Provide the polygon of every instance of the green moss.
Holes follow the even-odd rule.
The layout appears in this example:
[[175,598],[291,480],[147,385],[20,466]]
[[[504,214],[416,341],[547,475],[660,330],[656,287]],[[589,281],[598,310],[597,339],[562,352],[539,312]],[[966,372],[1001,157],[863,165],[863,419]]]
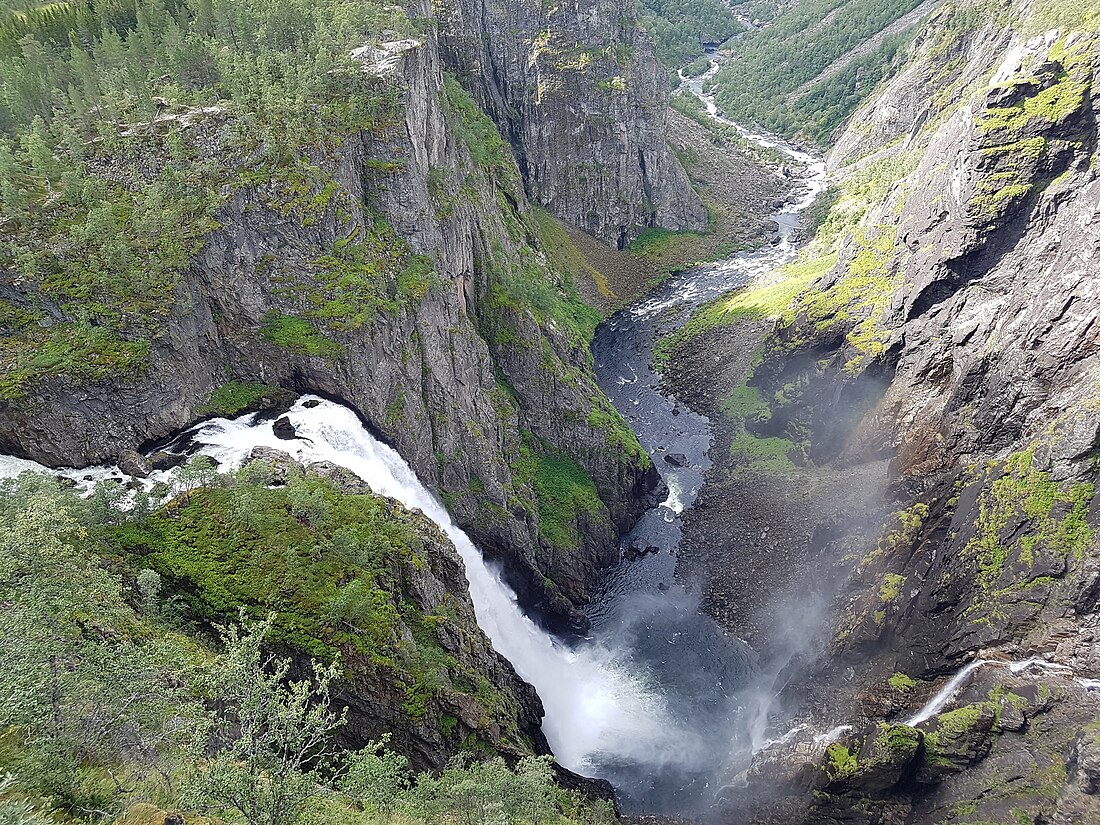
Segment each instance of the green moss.
[[607,444],[621,454],[638,463],[645,463],[649,460],[636,435],[621,416],[603,396],[594,396],[591,400],[592,406],[587,421],[592,429],[604,432]]
[[1043,137],[1033,137],[984,149],[979,154],[993,164],[994,171],[984,175],[978,180],[976,191],[968,203],[968,208],[973,215],[991,219],[1000,214],[1010,201],[1024,197],[1031,192],[1034,186],[1031,178],[1034,164],[1046,150],[1047,142]]
[[615,295],[606,276],[590,262],[578,248],[561,223],[542,207],[535,207],[534,212],[539,238],[540,246],[547,255],[553,268],[560,272],[567,274],[574,283],[579,283],[581,278],[592,282],[600,296],[609,300],[616,299]]
[[[979,499],[977,533],[964,550],[975,556],[979,571],[977,581],[982,590],[988,592],[1001,576],[1007,563],[1014,558],[1030,569],[1037,552],[1044,550],[1063,557],[1082,558],[1092,538],[1092,530],[1087,521],[1088,507],[1096,491],[1092,484],[1077,484],[1065,487],[1050,479],[1050,474],[1034,469],[1034,448],[1014,454],[990,471],[999,473]],[[1022,531],[1012,525],[1015,520],[1028,521],[1028,529]]]
[[244,607],[259,618],[276,611],[276,638],[310,654],[330,658],[339,646],[350,645],[370,656],[387,658],[396,652],[399,609],[393,597],[403,564],[422,564],[423,543],[410,516],[392,513],[380,498],[342,494],[325,480],[304,478],[285,488],[252,487],[196,490],[163,512],[118,529],[112,537],[118,549],[137,554],[180,592],[195,617],[222,622]]
[[891,688],[898,692],[907,693],[916,686],[917,682],[906,674],[898,672],[892,675],[887,681]]
[[265,397],[285,393],[279,389],[263,383],[229,382],[213,390],[208,402],[197,411],[201,414],[213,414],[225,417],[230,417],[256,407]]
[[694,232],[680,232],[658,227],[644,229],[630,244],[628,248],[631,252],[650,258],[666,256],[669,250],[677,244],[680,238],[687,236],[693,236],[697,237],[702,233]]
[[851,318],[861,316],[859,322],[847,333],[846,341],[857,353],[844,367],[850,372],[858,372],[865,364],[885,351],[890,332],[882,325],[882,319],[898,286],[898,278],[891,273],[890,266],[894,252],[896,237],[894,228],[882,226],[869,230],[861,228],[853,231],[854,251],[837,283],[825,289],[813,289],[803,293],[784,319],[787,324],[792,323],[797,315],[802,315],[819,333],[850,322]]
[[896,574],[886,574],[881,584],[879,592],[880,597],[884,603],[890,603],[896,600],[900,594],[900,588],[906,583],[906,577]]
[[357,230],[351,237],[336,241],[330,252],[314,261],[316,271],[310,275],[293,277],[280,292],[285,298],[305,303],[304,317],[334,330],[356,330],[371,324],[379,313],[397,313],[402,307],[416,304],[441,283],[433,261],[427,256],[413,255],[407,241],[398,235],[387,221],[376,217],[363,230]]
[[943,748],[947,743],[956,742],[976,728],[979,720],[985,712],[992,711],[995,715],[999,714],[999,709],[993,702],[981,702],[968,705],[935,717],[936,727],[924,734],[925,758],[926,763],[932,766],[946,766],[954,763],[945,755]]
[[849,748],[839,743],[835,743],[828,746],[826,750],[824,769],[830,781],[841,781],[854,775],[859,768],[858,749],[849,750]]
[[771,407],[757,388],[749,384],[750,376],[721,401],[719,406],[724,415],[732,421],[760,421],[770,419],[772,412]]
[[272,311],[267,314],[260,329],[261,335],[277,346],[294,354],[321,357],[332,360],[345,354],[344,348],[320,332],[307,319],[286,315]]
[[1042,124],[1057,124],[1081,109],[1085,102],[1089,87],[1087,83],[1072,79],[1066,72],[1061,72],[1056,83],[1042,89],[1011,106],[988,108],[978,124],[979,129],[986,133],[1002,130],[1015,134],[1021,133],[1037,120]]
[[552,326],[567,336],[571,345],[586,353],[601,318],[600,313],[582,301],[566,273],[557,279],[532,249],[528,248],[511,257],[499,249],[487,262],[491,283],[489,294],[482,306],[483,331],[490,336],[490,342],[499,345],[531,346],[536,344],[518,330],[519,317],[531,312],[541,326]]
[[[165,586],[185,608],[187,616],[205,626],[234,620],[241,609],[257,619],[276,616],[269,641],[321,659],[354,656],[376,669],[380,677],[404,690],[403,711],[415,722],[436,713],[437,699],[456,691],[473,697],[489,717],[506,722],[516,711],[480,674],[469,669],[441,647],[439,633],[455,621],[445,603],[440,613],[426,614],[408,584],[431,559],[423,519],[377,496],[344,494],[325,479],[294,476],[287,487],[271,489],[222,478],[220,488],[195,490],[171,503],[165,510],[108,530],[106,541],[117,555],[160,573]],[[441,715],[438,724],[445,733],[453,732],[458,723]],[[456,626],[448,634],[466,631]]]
[[864,565],[880,558],[893,558],[899,551],[906,552],[917,537],[929,513],[929,506],[920,502],[908,508],[893,513],[883,530],[875,547],[864,558]]
[[878,739],[884,743],[887,750],[894,755],[907,755],[915,753],[921,744],[921,733],[910,726],[900,724],[892,725],[881,724]]

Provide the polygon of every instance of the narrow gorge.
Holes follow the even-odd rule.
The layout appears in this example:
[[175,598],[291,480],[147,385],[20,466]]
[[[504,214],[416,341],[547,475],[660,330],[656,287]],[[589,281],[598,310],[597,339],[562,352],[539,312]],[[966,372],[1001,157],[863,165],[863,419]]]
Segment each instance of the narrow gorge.
[[14,825],[61,823],[309,825],[316,823],[630,823],[634,825],[1085,825],[1100,821],[1098,390],[1100,189],[1096,174],[1100,6],[1056,0],[759,0],[569,0],[565,2],[307,0],[11,0],[0,14],[0,821]]

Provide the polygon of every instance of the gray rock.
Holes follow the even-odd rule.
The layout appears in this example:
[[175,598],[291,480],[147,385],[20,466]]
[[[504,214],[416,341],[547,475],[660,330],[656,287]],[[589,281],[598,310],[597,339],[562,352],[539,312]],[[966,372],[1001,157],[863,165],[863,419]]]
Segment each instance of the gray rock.
[[660,226],[676,230],[705,228],[708,214],[665,140],[668,90],[667,72],[656,60],[652,42],[638,24],[636,6],[628,0],[569,0],[549,6],[539,0],[458,0],[443,7],[441,31],[446,63],[458,76],[470,80],[476,96],[510,142],[520,150],[522,173],[530,196],[566,222],[583,229],[611,245],[622,248],[645,227]]
[[141,479],[147,478],[153,470],[153,466],[149,460],[134,450],[125,450],[118,455],[117,464],[120,470],[130,476]]

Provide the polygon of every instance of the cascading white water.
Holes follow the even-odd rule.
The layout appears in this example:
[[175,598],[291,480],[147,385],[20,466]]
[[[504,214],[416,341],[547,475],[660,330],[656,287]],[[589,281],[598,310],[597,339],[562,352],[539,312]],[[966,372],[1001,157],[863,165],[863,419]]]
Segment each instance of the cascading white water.
[[[699,751],[691,733],[677,728],[661,696],[647,689],[645,675],[631,670],[610,651],[594,643],[574,650],[562,645],[523,614],[512,591],[488,565],[482,555],[396,451],[373,438],[350,409],[330,401],[305,396],[287,414],[299,437],[291,441],[277,438],[270,423],[249,415],[234,420],[218,419],[201,424],[191,434],[201,453],[217,460],[224,471],[242,466],[256,447],[263,446],[287,452],[303,463],[326,461],[347,468],[362,478],[376,493],[391,497],[431,518],[454,543],[464,563],[478,622],[494,645],[537,690],[547,711],[543,729],[560,763],[582,774],[590,769],[590,757],[600,755],[653,764],[657,758],[684,765]],[[116,468],[60,472],[76,481],[124,477]],[[45,467],[18,459],[5,459],[0,466],[0,477],[28,470],[46,471]],[[145,484],[171,480],[171,471],[154,475]]]
[[981,659],[969,663],[962,668],[930,699],[915,714],[904,721],[907,726],[916,726],[939,714],[961,691],[972,674],[979,669],[986,666],[998,666],[1007,668],[1012,674],[1019,674],[1032,669],[1042,673],[1055,672],[1065,673],[1072,670],[1068,666],[1033,657],[1023,661],[1008,661]]

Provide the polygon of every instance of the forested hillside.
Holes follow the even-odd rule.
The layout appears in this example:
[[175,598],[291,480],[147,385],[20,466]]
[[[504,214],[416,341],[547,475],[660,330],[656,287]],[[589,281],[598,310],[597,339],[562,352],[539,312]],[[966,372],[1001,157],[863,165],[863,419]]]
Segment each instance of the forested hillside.
[[731,11],[731,7],[738,4],[725,2],[721,0],[640,0],[643,11],[641,21],[654,37],[659,58],[671,68],[681,68],[704,54],[704,44],[720,44],[743,29]]
[[[217,227],[214,212],[244,186],[266,186],[277,209],[317,216],[337,193],[315,163],[356,130],[379,131],[394,127],[398,116],[396,90],[347,59],[348,52],[386,31],[398,36],[413,31],[407,15],[378,3],[289,3],[273,11],[263,2],[173,4],[120,2],[52,4],[19,13],[0,34],[0,178],[5,239],[0,266],[19,272],[19,293],[0,292],[0,398],[19,398],[38,377],[60,372],[82,378],[99,379],[140,369],[155,335],[172,308],[182,272],[206,234]],[[293,324],[273,318],[269,331],[297,348],[323,350],[326,344],[310,325],[349,309],[359,321],[388,304],[422,293],[436,276],[431,261],[413,258],[408,248],[380,218],[365,237],[347,240],[331,249],[329,299],[312,309],[312,318]],[[369,266],[360,265],[367,249],[375,253]]]
[[919,0],[803,0],[758,30],[747,34],[737,44],[732,58],[716,79],[718,101],[735,120],[754,122],[774,132],[826,145],[846,118],[898,64],[917,19],[895,31],[890,26],[920,5],[932,6]]

